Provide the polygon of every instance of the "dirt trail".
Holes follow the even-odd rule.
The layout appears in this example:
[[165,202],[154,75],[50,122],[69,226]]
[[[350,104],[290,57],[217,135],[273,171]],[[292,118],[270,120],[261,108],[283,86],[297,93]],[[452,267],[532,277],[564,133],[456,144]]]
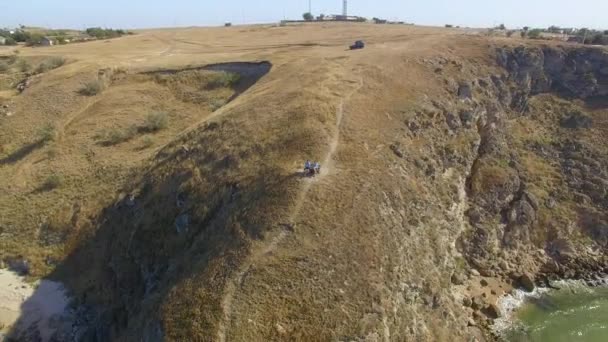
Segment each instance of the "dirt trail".
[[[224,314],[219,324],[218,333],[218,341],[222,342],[226,342],[226,333],[230,325],[232,314],[232,304],[237,290],[237,286],[241,284],[245,275],[253,265],[265,256],[274,251],[277,247],[287,236],[290,231],[283,229],[279,234],[270,241],[266,247],[252,252],[248,259],[240,268],[232,279],[226,285],[223,298],[221,303]],[[303,187],[300,191],[294,207],[290,216],[288,222],[295,222],[299,214],[312,185],[329,174],[329,170],[333,162],[333,157],[339,145],[340,133],[344,112],[344,104],[357,92],[363,87],[363,78],[360,78],[358,86],[341,100],[336,111],[336,127],[327,153],[322,165],[322,170],[318,177],[311,179],[305,179]]]

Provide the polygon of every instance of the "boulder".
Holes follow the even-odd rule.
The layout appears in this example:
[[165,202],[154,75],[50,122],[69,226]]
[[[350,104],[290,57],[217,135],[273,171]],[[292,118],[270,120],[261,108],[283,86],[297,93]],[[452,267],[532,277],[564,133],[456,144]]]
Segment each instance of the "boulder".
[[483,287],[485,287],[489,285],[488,281],[485,279],[481,279],[480,284]]
[[535,290],[534,278],[531,274],[527,273],[525,273],[519,277],[518,281],[518,285],[528,292],[531,292]]
[[496,319],[500,317],[501,315],[500,309],[499,309],[497,305],[493,304],[489,304],[486,308],[484,308],[482,312],[489,318],[492,319]]
[[454,273],[453,275],[452,273],[451,280],[452,284],[457,285],[463,285],[466,280],[466,277],[463,275],[459,273]]
[[463,305],[466,307],[471,307],[472,305],[472,299],[468,297],[465,297],[463,300]]
[[472,88],[471,84],[463,82],[459,84],[458,93],[458,97],[463,100],[466,99],[471,99],[472,97]]
[[562,127],[572,129],[591,128],[593,124],[593,120],[588,116],[582,112],[576,111],[563,118],[560,123]]
[[444,113],[446,123],[451,130],[454,131],[460,128],[462,124],[458,115],[457,117],[454,113],[450,112],[445,112],[447,113]]
[[485,307],[486,306],[486,302],[484,298],[480,296],[473,297],[471,307],[475,310],[479,310]]

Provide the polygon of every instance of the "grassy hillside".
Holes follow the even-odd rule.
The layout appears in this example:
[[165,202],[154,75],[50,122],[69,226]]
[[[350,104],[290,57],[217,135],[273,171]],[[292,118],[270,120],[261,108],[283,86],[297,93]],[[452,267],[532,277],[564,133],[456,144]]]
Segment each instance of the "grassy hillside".
[[[48,58],[65,58],[65,65],[39,73],[24,73],[12,67],[6,74],[28,84],[20,94],[10,85],[0,96],[0,105],[12,114],[0,117],[0,260],[28,260],[31,279],[46,277],[63,282],[81,307],[86,307],[90,332],[114,340],[235,341],[280,340],[464,340],[488,331],[490,302],[515,285],[508,272],[537,271],[549,258],[551,248],[566,238],[578,249],[605,245],[601,229],[583,219],[601,217],[580,214],[600,209],[589,202],[580,205],[559,160],[573,138],[587,149],[584,158],[602,161],[605,103],[572,99],[572,94],[542,88],[541,73],[524,74],[500,64],[501,53],[518,56],[513,46],[536,44],[477,35],[474,31],[360,24],[326,23],[317,25],[274,27],[267,26],[147,31],[118,40],[44,49],[22,49],[18,57],[36,64]],[[585,119],[568,117],[577,110],[592,118],[593,126],[573,131],[562,127],[562,120],[585,124]],[[305,178],[301,169],[306,159],[322,162],[322,172],[317,178]],[[463,306],[463,302],[484,292],[488,302],[480,309]],[[346,47],[356,39],[366,39],[367,49],[351,52]],[[523,80],[537,79],[524,95]],[[571,235],[565,227],[576,227],[587,233]],[[493,287],[478,288],[481,279],[489,279]],[[554,198],[552,209],[539,205]],[[522,53],[535,62],[535,51]]]

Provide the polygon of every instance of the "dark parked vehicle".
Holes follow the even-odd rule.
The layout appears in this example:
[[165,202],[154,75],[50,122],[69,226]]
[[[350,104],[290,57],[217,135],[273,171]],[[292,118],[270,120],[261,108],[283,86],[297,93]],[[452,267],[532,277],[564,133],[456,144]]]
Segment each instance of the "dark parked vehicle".
[[350,47],[351,50],[359,49],[363,49],[365,47],[365,43],[363,41],[359,40],[352,45]]

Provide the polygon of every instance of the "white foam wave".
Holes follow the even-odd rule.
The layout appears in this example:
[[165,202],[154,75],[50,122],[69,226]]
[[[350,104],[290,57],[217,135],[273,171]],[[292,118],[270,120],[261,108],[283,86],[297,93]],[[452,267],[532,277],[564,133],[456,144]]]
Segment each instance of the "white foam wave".
[[[528,292],[517,289],[513,290],[511,294],[506,294],[498,299],[497,304],[501,312],[501,317],[495,320],[491,328],[492,331],[499,336],[504,336],[504,333],[511,329],[521,326],[521,322],[519,322],[515,316],[515,312],[528,300],[532,298],[539,298],[544,294],[554,290],[549,288],[541,287],[537,287],[534,291]],[[552,283],[553,286],[563,290],[566,289],[581,292],[590,292],[594,289],[586,285],[585,281],[581,280],[560,280]]]

